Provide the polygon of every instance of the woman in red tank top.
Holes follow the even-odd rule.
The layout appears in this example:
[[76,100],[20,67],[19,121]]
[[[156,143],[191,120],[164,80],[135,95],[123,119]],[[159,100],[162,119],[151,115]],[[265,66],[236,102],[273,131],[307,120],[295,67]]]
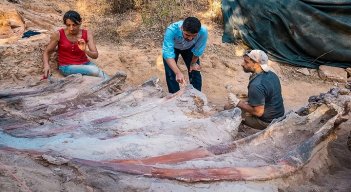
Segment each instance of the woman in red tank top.
[[89,57],[94,59],[98,58],[98,52],[94,41],[93,36],[90,31],[80,28],[82,19],[79,14],[75,11],[69,11],[64,14],[63,21],[67,28],[63,28],[53,33],[49,43],[43,54],[44,71],[44,77],[47,77],[51,72],[49,62],[49,57],[52,52],[58,47],[58,62],[61,73],[65,76],[78,73],[85,75],[96,76],[101,77],[105,79],[109,79],[109,76],[100,69],[93,63],[87,58]]

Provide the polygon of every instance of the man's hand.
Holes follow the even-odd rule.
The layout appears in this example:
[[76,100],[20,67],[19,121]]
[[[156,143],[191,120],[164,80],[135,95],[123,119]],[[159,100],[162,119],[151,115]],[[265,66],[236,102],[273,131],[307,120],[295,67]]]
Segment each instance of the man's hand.
[[86,49],[86,43],[84,39],[80,39],[77,41],[79,49],[81,49],[83,51],[87,50]]
[[200,65],[196,63],[192,63],[191,65],[190,63],[190,72],[195,71],[200,71],[201,70],[201,66]]
[[228,100],[229,98],[229,103],[233,105],[235,107],[239,104],[240,100],[240,99],[236,97],[236,95],[232,93],[229,93]]
[[182,73],[177,73],[176,76],[176,81],[183,86],[185,86],[185,81],[184,77]]

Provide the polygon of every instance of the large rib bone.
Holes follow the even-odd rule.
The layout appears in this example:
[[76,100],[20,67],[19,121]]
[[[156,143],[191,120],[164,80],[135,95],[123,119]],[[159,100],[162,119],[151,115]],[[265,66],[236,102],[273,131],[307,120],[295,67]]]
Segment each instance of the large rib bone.
[[[271,125],[265,130],[240,140],[232,141],[232,137],[236,132],[241,119],[239,109],[228,111],[216,112],[207,106],[206,97],[192,87],[188,87],[169,97],[164,97],[154,79],[141,86],[121,92],[114,90],[121,90],[119,86],[111,92],[111,87],[116,84],[101,84],[92,88],[88,88],[76,92],[79,97],[69,96],[67,100],[53,103],[51,107],[41,108],[42,103],[37,104],[29,101],[40,100],[44,97],[50,98],[57,96],[55,92],[31,95],[28,101],[26,96],[20,106],[8,104],[9,96],[2,103],[10,115],[3,113],[5,120],[1,122],[0,144],[19,149],[25,149],[43,152],[55,151],[70,159],[69,164],[78,165],[96,166],[108,170],[160,178],[172,179],[189,182],[228,180],[266,180],[288,176],[300,169],[314,159],[323,155],[327,145],[333,138],[333,132],[339,124],[346,120],[345,115],[349,113],[348,108],[351,98],[334,90],[315,98],[312,105],[298,113],[288,113],[285,118]],[[41,115],[36,120],[23,118],[20,114],[32,113],[34,109],[41,109],[36,113]],[[40,124],[43,117],[48,120]],[[17,118],[21,121],[12,120],[12,117]]]

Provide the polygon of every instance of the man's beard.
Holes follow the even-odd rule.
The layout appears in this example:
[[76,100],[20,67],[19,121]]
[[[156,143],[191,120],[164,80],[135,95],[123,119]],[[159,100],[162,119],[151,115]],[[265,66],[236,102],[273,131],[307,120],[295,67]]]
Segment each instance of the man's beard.
[[252,71],[250,69],[246,68],[243,67],[243,71],[246,73],[252,73]]

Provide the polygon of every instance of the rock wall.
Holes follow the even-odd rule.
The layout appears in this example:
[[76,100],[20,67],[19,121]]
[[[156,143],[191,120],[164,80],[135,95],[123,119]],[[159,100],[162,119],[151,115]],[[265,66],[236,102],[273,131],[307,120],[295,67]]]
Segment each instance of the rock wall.
[[[14,2],[12,1],[4,1],[0,2],[0,80],[14,79],[15,80],[25,80],[25,77],[31,77],[36,76],[40,79],[42,68],[42,53],[49,41],[50,37],[49,33],[56,30],[62,25],[61,16],[62,10],[58,5],[54,6],[50,1],[45,2],[29,1],[23,1]],[[22,38],[22,35],[29,30],[40,32],[42,34],[29,37],[30,38]],[[52,69],[57,68],[56,56],[53,54],[50,64],[52,64]]]
[[[48,34],[39,34],[41,35],[34,36],[27,39],[22,39],[12,44],[0,45],[0,80],[12,79],[17,80],[23,80],[27,76],[37,76],[41,74],[42,68],[42,54],[50,38]],[[53,70],[57,64],[56,60],[56,56],[53,54],[51,58],[52,61],[50,63]]]
[[25,27],[24,21],[22,17],[18,12],[16,9],[5,10],[3,9],[1,10],[0,11],[0,39],[10,38],[11,37],[16,36],[14,37],[19,37],[23,34]]

